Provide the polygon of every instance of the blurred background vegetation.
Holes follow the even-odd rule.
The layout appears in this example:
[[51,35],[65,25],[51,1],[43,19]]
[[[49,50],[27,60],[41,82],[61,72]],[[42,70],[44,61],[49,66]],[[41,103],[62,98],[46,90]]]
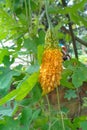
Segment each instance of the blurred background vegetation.
[[[87,105],[87,73],[86,75],[87,69],[87,0],[36,0],[0,0],[0,130],[59,130],[87,130],[87,116],[86,118],[87,113],[86,109]],[[62,74],[61,84],[62,88],[60,87],[59,91],[60,97],[60,106],[63,108],[59,111],[55,108],[57,104],[55,91],[48,95],[49,100],[48,104],[44,103],[44,97],[42,97],[42,91],[38,82],[39,69],[41,64],[41,60],[44,49],[44,41],[46,32],[49,26],[49,22],[51,23],[54,30],[54,33],[58,41],[58,44],[63,44],[67,49],[66,54],[69,54],[72,60],[64,61],[63,65],[65,69]],[[49,101],[51,105],[50,112],[48,111],[49,105]],[[61,112],[64,119],[61,119]]]

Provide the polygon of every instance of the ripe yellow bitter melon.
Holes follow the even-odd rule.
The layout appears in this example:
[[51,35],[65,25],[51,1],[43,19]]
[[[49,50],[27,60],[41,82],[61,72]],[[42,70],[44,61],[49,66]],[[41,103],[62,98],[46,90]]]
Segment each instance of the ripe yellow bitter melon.
[[62,54],[60,48],[59,50],[57,43],[58,45],[57,41],[51,31],[52,30],[48,30],[45,38],[45,48],[42,58],[42,63],[40,69],[39,81],[41,85],[43,93],[44,94],[46,94],[54,90],[54,89],[60,85],[61,74],[62,70]]

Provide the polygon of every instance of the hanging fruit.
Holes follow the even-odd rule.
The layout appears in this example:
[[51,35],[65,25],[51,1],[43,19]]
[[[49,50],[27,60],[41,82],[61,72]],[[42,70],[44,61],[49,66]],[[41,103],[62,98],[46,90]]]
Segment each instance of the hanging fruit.
[[45,48],[42,58],[42,63],[40,69],[39,81],[41,85],[43,93],[44,94],[46,94],[52,91],[57,87],[60,85],[61,74],[62,70],[62,54],[60,48],[58,46],[57,40],[56,40],[54,35],[53,34],[51,30],[48,30],[46,34],[45,41]]

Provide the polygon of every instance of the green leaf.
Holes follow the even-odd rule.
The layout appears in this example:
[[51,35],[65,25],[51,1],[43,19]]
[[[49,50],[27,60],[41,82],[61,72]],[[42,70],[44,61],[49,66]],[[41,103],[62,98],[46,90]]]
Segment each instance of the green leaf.
[[62,77],[60,81],[61,85],[68,88],[72,88],[73,90],[74,87],[72,83],[72,82],[69,81],[71,77],[72,71],[69,69],[65,69],[64,71],[63,69],[62,76]]
[[[71,75],[70,77],[72,78],[72,83],[77,89],[79,87],[82,85],[83,81],[87,81],[87,76],[86,76],[87,75],[86,72],[87,72],[87,67],[77,60],[77,59],[71,59],[70,61],[65,61],[64,66],[66,69],[65,69],[67,71],[67,69],[70,71],[71,71],[71,74],[70,75]],[[63,80],[64,80],[64,77],[66,79],[66,76],[68,76],[69,75],[63,74]],[[66,75],[65,77],[64,75]],[[65,73],[65,72],[64,72]]]
[[[17,25],[19,24],[14,21],[16,20],[11,17],[13,16],[8,14],[10,13],[5,12],[7,11],[2,8],[0,8],[0,40],[6,39],[6,38],[15,34],[16,32],[17,34],[17,29],[16,31],[17,27],[15,30],[15,26],[19,26]],[[5,3],[4,2],[4,4],[5,4]]]
[[38,64],[34,64],[34,65],[29,66],[27,70],[25,71],[28,72],[30,74],[31,74],[38,71],[40,66]]
[[22,100],[31,90],[35,85],[38,80],[38,77],[39,73],[37,73],[39,72],[35,73],[23,80],[22,83],[19,84],[17,89],[12,91],[4,97],[1,99],[0,100],[0,105],[4,104],[5,103],[10,100],[15,98],[17,101]]
[[[65,119],[66,126],[70,127],[69,128],[69,130],[75,130],[80,127],[79,126],[77,123],[73,123],[69,120],[71,119],[67,119],[66,121]],[[67,130],[67,129],[66,128],[66,130]]]
[[28,107],[26,107],[22,110],[22,114],[20,119],[21,125],[22,125],[26,128],[29,129],[29,121],[31,120],[32,116],[32,109]]
[[72,75],[72,82],[77,89],[79,87],[84,83],[82,82],[87,80],[87,72],[86,74],[87,70],[87,67],[83,66],[79,66],[81,67],[76,67]]
[[41,43],[43,45],[45,41],[45,31],[41,30],[39,30],[38,35],[38,40],[37,38],[38,42],[39,46]]
[[[80,127],[84,128],[83,125],[83,123],[86,128],[85,123],[87,116],[78,116],[80,117],[75,117],[73,121],[73,127],[78,128],[82,128]],[[86,129],[81,129],[84,130]],[[73,128],[72,127],[72,129],[73,129]],[[75,130],[76,130],[76,129],[75,128]]]
[[19,91],[17,94],[16,98],[14,99],[18,100],[22,100],[31,90],[35,85],[37,83],[38,79],[38,77],[39,73],[37,72],[36,72],[30,76],[21,83],[18,85]]
[[38,102],[42,95],[42,90],[40,84],[41,83],[37,83],[33,89],[32,90],[32,95],[33,99],[32,100],[32,104],[34,102]]
[[37,2],[33,1],[31,1],[31,9],[34,11],[36,11],[38,7],[38,6]]
[[33,96],[30,96],[30,98],[23,99],[21,102],[21,105],[26,106],[28,105],[31,106],[39,101],[42,96],[42,93],[41,88],[39,84],[40,83],[36,83],[36,84],[32,90],[30,94]]
[[9,67],[11,65],[12,61],[10,61],[10,55],[6,56],[4,56],[3,60],[3,64],[7,67]]
[[76,66],[78,66],[82,64],[81,62],[80,62],[76,59],[72,58],[72,59],[65,61],[63,65],[64,65],[64,67],[72,71],[73,72]]
[[79,25],[82,24],[87,27],[87,20],[83,17],[79,15],[79,14],[75,12],[75,13],[70,14],[72,21],[75,21],[73,22]]
[[69,100],[73,98],[76,98],[77,96],[77,95],[75,90],[67,90],[65,94],[64,98],[67,98]]
[[44,46],[43,45],[39,45],[38,48],[38,54],[37,55],[39,64],[41,64],[42,60],[42,56],[44,51]]
[[6,117],[4,118],[5,122],[4,124],[0,124],[0,130],[19,130],[20,128],[19,120],[15,120],[11,117]]
[[74,12],[75,13],[70,14],[70,16],[73,22],[76,24],[80,25],[81,20],[80,22],[78,19],[78,14]]
[[5,116],[11,116],[13,112],[13,110],[7,103],[6,106],[0,106],[0,119],[4,118],[2,117]]
[[1,64],[5,56],[9,55],[8,49],[0,49],[0,64]]
[[6,89],[4,90],[7,91],[9,89],[12,82],[13,75],[14,76],[19,76],[20,74],[20,72],[16,70],[13,69],[12,71],[9,67],[4,68],[6,67],[1,67],[0,70],[1,74],[0,75],[0,87],[1,91],[2,89]]
[[1,99],[0,100],[0,105],[2,105],[6,103],[8,101],[15,98],[17,93],[19,90],[20,89],[18,89],[11,91],[11,92]]
[[[31,108],[27,107],[23,109],[22,112],[21,119],[20,117],[21,124],[23,127],[24,129],[25,127],[25,130],[28,130],[32,124],[32,122],[36,120],[38,117],[40,113],[40,109],[35,109],[33,112]],[[26,128],[27,128],[28,129],[26,129]]]
[[33,121],[37,119],[41,111],[40,109],[36,109],[33,113],[31,121]]
[[76,88],[80,87],[81,86],[83,82],[83,77],[82,79],[83,74],[81,70],[79,69],[81,68],[77,68],[75,72],[73,73],[72,78],[72,82]]
[[80,123],[80,126],[82,130],[87,130],[87,121],[84,121]]
[[66,42],[68,43],[71,39],[70,35],[68,34],[66,34],[65,39]]
[[33,39],[27,38],[29,39],[25,39],[24,42],[24,47],[30,51],[32,51],[36,53],[37,51],[37,45],[34,41]]
[[52,6],[50,7],[49,5],[48,11],[49,13],[54,14],[59,14],[57,13],[62,14],[69,14],[67,13],[72,14],[74,11],[74,13],[83,8],[84,8],[84,6],[86,2],[86,0],[83,0],[77,3],[78,4],[73,4],[72,6],[61,8],[60,6],[59,8],[56,6]]
[[47,123],[48,125],[48,118],[43,116],[41,116],[37,118],[34,123],[34,128],[41,128],[45,126],[45,128]]

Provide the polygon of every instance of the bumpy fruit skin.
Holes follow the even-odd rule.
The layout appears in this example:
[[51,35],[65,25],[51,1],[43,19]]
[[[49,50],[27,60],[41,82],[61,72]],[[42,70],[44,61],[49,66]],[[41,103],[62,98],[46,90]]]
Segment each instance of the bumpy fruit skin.
[[45,50],[43,54],[42,61],[42,63],[40,69],[39,81],[41,85],[43,92],[43,94],[46,94],[52,91],[58,86],[60,85],[61,74],[62,70],[62,60],[63,62],[62,58],[62,54],[59,48],[48,48],[46,49]]

